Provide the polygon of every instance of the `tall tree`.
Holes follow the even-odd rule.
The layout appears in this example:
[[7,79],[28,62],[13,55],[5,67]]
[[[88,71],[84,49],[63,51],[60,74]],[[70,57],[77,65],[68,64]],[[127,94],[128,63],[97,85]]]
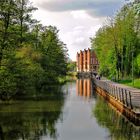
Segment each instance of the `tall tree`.
[[34,20],[30,17],[32,17],[31,13],[36,10],[38,9],[34,7],[33,7],[29,1],[27,0],[15,0],[16,5],[17,9],[16,8],[17,14],[17,25],[19,28],[19,43],[22,44],[22,43],[27,41],[26,36],[28,35],[26,34],[29,30],[30,24],[34,24],[33,23],[37,21],[35,20]]
[[32,18],[32,13],[35,9],[28,0],[2,0],[0,6],[0,80],[0,99],[5,100],[9,100],[14,97],[12,96],[30,93],[30,91],[36,92],[36,90],[40,89],[44,86],[48,86],[50,84],[54,84],[59,82],[59,77],[63,78],[62,77],[66,75],[67,67],[67,49],[65,44],[59,39],[58,34],[58,28],[51,26],[44,26],[37,21]]
[[44,70],[45,68],[48,73],[49,71],[49,76],[51,76],[52,75],[55,79],[55,77],[57,78],[58,76],[62,76],[66,74],[66,70],[67,54],[67,50],[64,43],[59,40],[58,36],[58,32],[57,28],[52,26],[49,26],[44,28],[44,32],[42,32],[41,37],[42,46],[42,50],[44,54],[45,58],[47,62],[48,63],[43,63]]
[[4,50],[10,46],[11,45],[13,44],[10,44],[10,36],[11,34],[9,30],[10,27],[13,23],[12,19],[14,14],[15,14],[14,7],[15,9],[15,5],[14,0],[4,0],[0,2],[0,65],[1,67],[1,63],[3,56]]
[[[140,50],[139,45],[140,47],[140,41],[139,32],[140,34],[139,25],[139,21],[140,17],[139,10],[138,10],[140,7],[139,3],[135,2],[123,6],[119,13],[115,16],[115,18],[110,20],[110,24],[103,27],[97,32],[96,37],[92,39],[92,46],[95,50],[99,59],[100,63],[100,71],[110,77],[117,75],[118,79],[126,77],[129,77],[133,71],[134,70],[135,75],[137,75],[140,68],[139,68],[137,63],[136,63],[139,59]],[[133,61],[135,64],[135,68],[133,69],[134,66]]]

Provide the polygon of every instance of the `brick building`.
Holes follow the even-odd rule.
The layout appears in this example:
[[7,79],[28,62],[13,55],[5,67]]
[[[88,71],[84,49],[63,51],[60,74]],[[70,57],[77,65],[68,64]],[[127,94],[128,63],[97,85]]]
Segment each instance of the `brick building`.
[[86,48],[84,51],[80,51],[80,53],[77,53],[77,72],[90,72],[97,73],[99,67],[99,63],[95,53],[94,51],[91,51],[91,49],[86,50]]

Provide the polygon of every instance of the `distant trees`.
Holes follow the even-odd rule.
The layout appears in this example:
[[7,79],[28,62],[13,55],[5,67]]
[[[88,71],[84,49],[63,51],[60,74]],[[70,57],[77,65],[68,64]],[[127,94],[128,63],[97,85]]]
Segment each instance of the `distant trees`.
[[50,26],[45,26],[41,25],[38,21],[32,18],[32,12],[38,8],[33,7],[28,0],[2,0],[0,6],[0,98],[3,100],[10,100],[13,96],[17,95],[26,94],[30,92],[30,91],[34,92],[39,89],[40,89],[44,86],[51,84],[55,84],[59,82],[59,77],[65,76],[67,69],[67,50],[66,46],[58,37],[58,31],[56,27]]
[[140,3],[139,3],[135,1],[135,2],[127,4],[128,5],[123,6],[119,13],[112,19],[109,19],[109,24],[106,25],[98,30],[95,37],[91,39],[92,44],[92,48],[96,51],[100,64],[100,67],[99,72],[110,78],[113,77],[117,79],[123,78],[130,77],[132,73],[132,70],[134,70],[135,77],[140,75],[140,69],[139,65],[140,57]]
[[67,66],[68,71],[71,72],[75,72],[76,70],[76,62],[71,60],[69,60]]

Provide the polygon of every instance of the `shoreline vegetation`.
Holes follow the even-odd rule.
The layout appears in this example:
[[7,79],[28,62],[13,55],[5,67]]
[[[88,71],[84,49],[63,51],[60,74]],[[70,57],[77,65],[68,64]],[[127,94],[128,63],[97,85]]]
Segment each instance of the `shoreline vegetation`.
[[60,85],[61,84],[63,84],[67,82],[71,82],[76,80],[77,79],[76,74],[77,76],[77,72],[70,72],[70,71],[66,73],[68,74],[64,77],[59,78]]
[[0,8],[0,100],[5,101],[9,101],[16,97],[21,97],[25,95],[31,95],[35,93],[39,92],[46,88],[48,88],[52,85],[59,85],[61,81],[58,79],[62,79],[66,76],[68,69],[67,70],[68,55],[68,51],[66,45],[59,38],[58,34],[59,30],[54,26],[45,26],[35,19],[32,18],[32,14],[37,8],[32,6],[29,0],[10,0],[6,1],[1,1]]

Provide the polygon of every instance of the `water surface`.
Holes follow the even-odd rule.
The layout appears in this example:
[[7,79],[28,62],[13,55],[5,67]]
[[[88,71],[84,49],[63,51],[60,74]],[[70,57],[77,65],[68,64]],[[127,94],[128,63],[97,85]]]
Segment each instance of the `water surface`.
[[[103,99],[95,93],[92,89],[91,81],[88,79],[80,79],[75,82],[68,83],[64,85],[60,91],[54,91],[56,97],[54,98],[50,98],[42,100],[34,101],[36,100],[30,101],[20,101],[13,103],[10,105],[0,105],[0,140],[94,140],[140,140],[140,127],[137,127],[128,121]],[[46,94],[50,93],[46,90]]]

